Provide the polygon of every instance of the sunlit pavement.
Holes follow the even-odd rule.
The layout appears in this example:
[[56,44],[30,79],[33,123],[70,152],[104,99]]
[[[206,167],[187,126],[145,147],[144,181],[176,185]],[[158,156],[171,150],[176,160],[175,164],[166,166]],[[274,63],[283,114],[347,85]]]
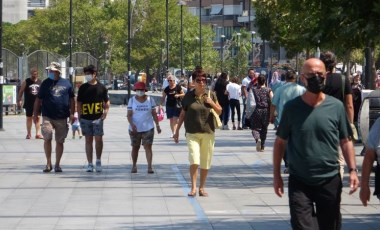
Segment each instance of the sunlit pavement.
[[[287,191],[282,199],[274,194],[272,186],[272,149],[274,138],[273,125],[269,129],[265,152],[256,152],[250,130],[217,130],[215,152],[206,187],[210,197],[187,198],[189,179],[187,150],[183,128],[180,137],[180,143],[176,145],[170,137],[169,121],[161,121],[162,133],[155,136],[153,150],[154,174],[148,174],[144,149],[140,149],[137,174],[131,174],[130,144],[126,114],[126,107],[113,105],[105,123],[104,149],[102,159],[103,173],[85,173],[86,160],[84,148],[84,139],[72,139],[71,129],[66,140],[64,154],[61,162],[63,173],[42,173],[45,163],[42,140],[31,139],[26,141],[25,120],[24,115],[3,116],[4,130],[0,134],[0,229],[224,229],[253,229],[257,230],[268,229],[290,229]],[[347,174],[346,174],[342,198],[343,229],[380,229],[379,201],[373,196],[368,207],[363,207],[358,197],[359,193],[348,195]],[[355,146],[359,168],[363,157],[359,156],[362,147]],[[283,176],[287,185],[286,175]]]

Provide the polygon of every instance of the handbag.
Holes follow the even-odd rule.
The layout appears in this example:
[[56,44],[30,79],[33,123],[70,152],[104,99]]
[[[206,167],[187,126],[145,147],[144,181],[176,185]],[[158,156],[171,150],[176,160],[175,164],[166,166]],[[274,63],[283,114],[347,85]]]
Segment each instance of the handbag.
[[[211,114],[212,112],[214,124],[215,129],[220,129],[222,126],[223,125],[221,121],[219,116],[213,108],[211,108],[210,111]],[[208,97],[210,97],[210,89],[208,92]]]
[[246,102],[246,116],[244,117],[249,118],[250,118],[254,111],[256,107],[256,102],[253,91],[253,88],[251,88],[248,92],[248,94]]
[[176,97],[176,108],[181,109],[182,107],[182,100],[179,96],[177,99]]
[[158,112],[157,117],[159,122],[161,122],[164,118],[164,111],[162,107],[161,107]]

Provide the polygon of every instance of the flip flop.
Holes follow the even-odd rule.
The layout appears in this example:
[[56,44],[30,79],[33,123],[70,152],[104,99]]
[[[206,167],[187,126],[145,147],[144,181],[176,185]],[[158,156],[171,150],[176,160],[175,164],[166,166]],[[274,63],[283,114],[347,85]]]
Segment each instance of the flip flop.
[[208,193],[203,190],[200,189],[199,192],[199,196],[208,197]]
[[51,166],[47,165],[46,164],[45,169],[43,169],[44,174],[45,173],[49,173],[48,172],[52,171],[52,166],[50,165]]
[[26,135],[26,139],[31,139],[31,135]]
[[60,166],[55,166],[54,170],[57,174],[58,173],[62,172],[62,170]]
[[43,136],[39,134],[34,137],[37,139],[43,139]]
[[137,173],[137,167],[132,167],[131,172],[132,173]]
[[154,170],[152,169],[148,169],[147,173],[148,171],[148,174],[154,174]]
[[195,197],[196,195],[196,191],[192,192],[191,190],[188,194],[188,197]]

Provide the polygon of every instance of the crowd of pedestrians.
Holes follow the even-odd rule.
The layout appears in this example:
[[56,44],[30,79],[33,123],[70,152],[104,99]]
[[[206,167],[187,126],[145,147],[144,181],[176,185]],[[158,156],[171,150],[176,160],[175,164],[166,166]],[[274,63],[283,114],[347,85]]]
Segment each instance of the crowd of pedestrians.
[[[170,131],[175,143],[179,143],[181,126],[185,127],[191,185],[188,197],[209,196],[205,188],[208,174],[211,167],[215,144],[216,116],[222,121],[222,130],[241,130],[250,128],[252,133],[252,144],[258,152],[264,151],[269,123],[273,123],[277,131],[273,151],[273,186],[275,194],[282,197],[284,193],[284,185],[282,177],[281,162],[285,161],[285,168],[283,172],[289,176],[289,201],[292,229],[312,229],[316,218],[319,229],[341,229],[340,205],[345,162],[347,164],[351,193],[355,192],[359,186],[353,143],[356,131],[363,87],[360,74],[356,72],[350,77],[336,72],[336,57],[331,51],[321,53],[320,59],[312,58],[305,61],[300,75],[294,70],[290,68],[274,71],[269,79],[264,72],[259,73],[250,68],[247,75],[240,84],[238,76],[231,76],[223,71],[215,80],[213,87],[208,87],[208,75],[200,68],[194,71],[187,84],[186,93],[173,75],[168,74],[159,105],[147,93],[147,87],[144,82],[135,82],[134,87],[135,95],[129,99],[127,107],[128,132],[130,137],[132,165],[130,173],[138,173],[137,161],[141,144],[144,148],[148,167],[147,173],[151,174],[155,172],[153,166],[153,147],[155,129],[159,135],[161,131],[156,110],[165,104],[166,113],[170,123]],[[108,90],[97,79],[97,70],[91,65],[84,68],[86,82],[81,85],[75,99],[71,82],[61,77],[61,66],[54,62],[46,68],[49,77],[41,82],[38,78],[37,69],[31,69],[31,77],[24,81],[19,92],[19,106],[23,95],[27,121],[27,139],[31,138],[31,126],[34,121],[36,128],[36,139],[43,138],[46,163],[43,173],[47,173],[53,170],[58,173],[63,171],[60,162],[69,128],[68,122],[79,126],[85,138],[85,152],[88,163],[86,172],[102,172],[103,129],[110,105]],[[367,205],[370,198],[369,181],[373,164],[379,157],[380,136],[380,117],[373,126],[369,135],[363,167],[360,196],[363,205]],[[56,143],[56,157],[54,167],[52,163],[52,146],[53,132]],[[93,165],[93,144],[95,144],[96,161]],[[380,198],[380,182],[375,194]],[[241,100],[243,104],[243,112],[239,111]],[[200,175],[199,187],[197,186],[198,170]],[[42,114],[42,124],[40,132],[39,123]],[[380,178],[379,165],[376,171]],[[73,138],[76,131],[73,125]]]

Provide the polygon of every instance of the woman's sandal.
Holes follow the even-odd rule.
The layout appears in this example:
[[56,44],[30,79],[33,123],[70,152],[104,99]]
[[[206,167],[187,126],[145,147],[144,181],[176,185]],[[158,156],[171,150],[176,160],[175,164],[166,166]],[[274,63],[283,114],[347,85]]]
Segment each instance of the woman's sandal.
[[196,191],[190,191],[188,194],[189,197],[195,197],[196,195]]
[[199,196],[208,197],[208,193],[206,192],[202,189],[200,189],[199,192]]
[[51,165],[49,165],[51,166],[47,165],[46,165],[44,170],[43,168],[43,172],[46,173],[52,171],[52,169],[53,169]]

